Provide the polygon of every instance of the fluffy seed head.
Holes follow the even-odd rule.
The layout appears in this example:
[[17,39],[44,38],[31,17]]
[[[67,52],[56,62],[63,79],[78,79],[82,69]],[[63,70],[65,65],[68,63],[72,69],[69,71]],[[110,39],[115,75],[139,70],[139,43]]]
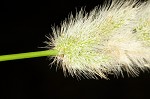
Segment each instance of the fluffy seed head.
[[50,42],[48,42],[49,46],[54,46],[53,49],[60,51],[55,58],[56,63],[61,63],[60,68],[61,66],[65,74],[69,73],[70,75],[74,76],[79,77],[83,76],[89,78],[95,78],[99,76],[107,79],[107,75],[110,74],[118,75],[125,71],[129,74],[134,75],[138,75],[139,70],[143,70],[150,67],[150,9],[150,2],[142,3],[138,2],[135,0],[113,0],[101,7],[95,7],[91,12],[87,13],[82,10],[75,15],[77,16],[70,15],[69,19],[64,21],[59,28],[53,28],[53,36]]

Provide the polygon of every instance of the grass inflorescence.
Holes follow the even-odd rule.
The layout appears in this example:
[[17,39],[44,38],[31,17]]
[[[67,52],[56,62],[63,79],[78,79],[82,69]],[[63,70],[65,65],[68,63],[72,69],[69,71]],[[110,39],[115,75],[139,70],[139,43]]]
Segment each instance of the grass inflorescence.
[[73,76],[79,77],[83,76],[89,78],[96,78],[97,75],[103,78],[107,79],[107,74],[113,74],[118,75],[125,71],[129,74],[134,76],[138,76],[139,70],[144,70],[150,67],[150,9],[150,3],[148,2],[142,3],[136,0],[112,0],[112,2],[107,3],[102,6],[96,7],[91,12],[87,13],[83,9],[77,13],[75,17],[71,14],[67,21],[66,19],[61,25],[61,27],[53,28],[53,37],[51,38],[51,42],[48,42],[49,46],[54,46],[53,49],[58,51],[58,56],[57,54],[54,60],[61,64],[57,66],[62,67],[65,74],[68,73]]

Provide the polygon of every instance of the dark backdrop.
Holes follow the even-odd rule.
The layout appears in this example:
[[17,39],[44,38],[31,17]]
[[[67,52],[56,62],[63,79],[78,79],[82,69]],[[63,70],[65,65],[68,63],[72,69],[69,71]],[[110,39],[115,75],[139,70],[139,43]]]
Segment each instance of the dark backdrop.
[[[56,71],[54,64],[51,70],[49,65],[50,61],[45,57],[40,57],[42,58],[38,58],[19,60],[4,62],[0,62],[0,81],[2,84],[0,85],[1,93],[1,99],[67,99],[65,98],[72,99],[105,99],[109,98],[114,99],[118,98],[119,99],[148,99],[150,86],[150,73],[146,72],[145,73],[141,72],[139,77],[134,78],[125,76],[124,78],[121,77],[117,78],[110,75],[110,80],[99,79],[99,80],[86,79],[78,80],[71,77],[64,77],[61,69]],[[51,25],[57,25],[67,17],[70,12],[74,13],[82,7],[86,6],[85,10],[89,11],[97,5],[102,4],[102,0],[71,0],[67,1],[63,0],[51,0],[47,1],[39,0],[41,1],[13,0],[2,0],[1,3],[0,17],[1,15],[0,21],[1,25],[0,34],[0,54],[7,54],[25,52],[43,50],[45,50],[37,47],[45,46],[44,41],[48,39],[44,36],[51,33]]]

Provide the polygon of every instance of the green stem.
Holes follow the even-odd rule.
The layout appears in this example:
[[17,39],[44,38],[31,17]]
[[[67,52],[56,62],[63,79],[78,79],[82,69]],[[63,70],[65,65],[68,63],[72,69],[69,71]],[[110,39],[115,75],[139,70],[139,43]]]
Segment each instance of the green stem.
[[15,54],[5,55],[1,55],[0,57],[0,61],[4,61],[13,60],[21,59],[32,58],[37,57],[50,56],[55,56],[59,53],[58,52],[57,50],[47,50],[43,51],[31,52],[23,53]]

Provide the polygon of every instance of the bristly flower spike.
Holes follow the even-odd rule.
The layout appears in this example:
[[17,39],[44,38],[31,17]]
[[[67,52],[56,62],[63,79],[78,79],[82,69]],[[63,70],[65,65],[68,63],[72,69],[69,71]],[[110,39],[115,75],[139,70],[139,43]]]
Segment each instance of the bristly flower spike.
[[[80,78],[82,76],[89,78],[96,78],[96,75],[106,79],[108,74],[113,74],[117,75],[122,74],[123,71],[127,71],[127,73],[133,76],[138,75],[139,70],[143,70],[150,67],[149,61],[150,63],[150,53],[149,40],[150,36],[149,25],[148,21],[150,16],[149,5],[149,1],[147,4],[138,2],[135,0],[127,0],[129,1],[124,0],[120,1],[121,0],[113,0],[110,4],[106,4],[101,7],[97,7],[87,14],[82,9],[74,18],[72,14],[69,19],[63,22],[60,28],[53,28],[53,32],[54,38],[53,42],[51,42],[55,47],[52,49],[58,50],[58,54],[55,60],[61,65],[59,65],[63,70],[65,74],[69,73],[70,75],[75,76]],[[142,25],[142,29],[138,30],[140,29]]]

